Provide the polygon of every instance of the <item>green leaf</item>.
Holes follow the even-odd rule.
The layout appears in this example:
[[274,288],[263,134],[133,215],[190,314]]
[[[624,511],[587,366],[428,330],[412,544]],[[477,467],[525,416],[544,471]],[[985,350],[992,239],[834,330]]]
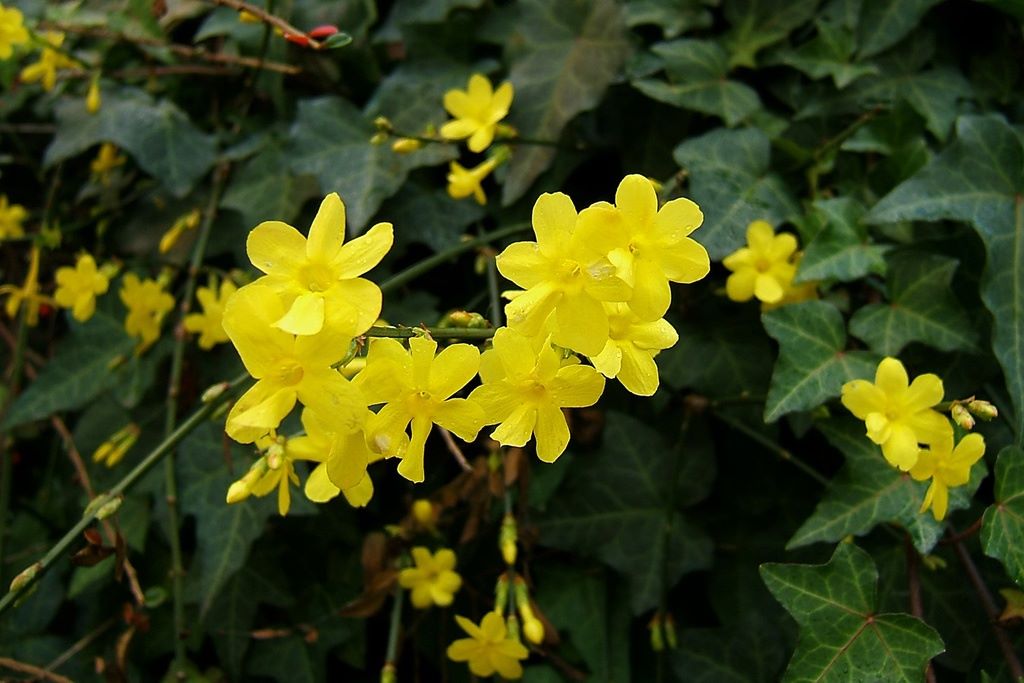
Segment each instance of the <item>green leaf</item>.
[[459,8],[478,8],[483,4],[483,0],[397,0],[393,5],[385,21],[374,37],[375,42],[397,42],[403,40],[403,29],[418,24],[437,24],[443,22],[452,11]]
[[260,152],[242,164],[234,174],[221,201],[221,206],[238,211],[248,226],[253,227],[266,220],[277,220],[291,224],[305,202],[316,195],[318,191],[315,182],[307,176],[296,175],[290,171],[289,162],[290,150],[286,150],[282,144],[274,142],[264,147]]
[[799,213],[799,208],[782,179],[770,171],[770,140],[761,130],[751,128],[737,130],[717,129],[682,143],[674,151],[674,158],[689,175],[689,194],[700,206],[705,216],[705,224],[692,236],[707,248],[712,259],[719,260],[743,245],[748,224],[755,220],[765,220],[775,225],[793,218]]
[[688,683],[773,683],[779,680],[779,675],[785,662],[784,645],[779,629],[756,612],[742,617],[739,623],[719,628],[687,628],[681,632],[678,646],[670,655],[673,668],[678,680]]
[[686,109],[721,117],[728,126],[735,126],[761,108],[761,103],[756,91],[744,84],[727,78],[729,69],[728,54],[718,43],[710,40],[685,39],[654,45],[652,50],[663,60],[669,83],[654,79],[642,79],[633,82],[633,86],[646,95],[661,102]]
[[756,55],[762,49],[784,40],[794,29],[808,21],[814,16],[819,0],[732,0],[724,4],[725,17],[732,27],[730,32],[726,35],[724,41],[731,55],[729,61],[730,66],[756,67]]
[[873,377],[878,360],[877,356],[867,352],[846,350],[846,335],[841,314],[833,305],[820,301],[810,301],[781,307],[764,313],[762,319],[766,332],[779,343],[779,356],[774,369],[765,407],[764,420],[770,423],[791,412],[811,409],[840,394],[841,387],[846,381]]
[[276,512],[276,494],[260,498],[250,498],[240,503],[229,505],[224,501],[230,483],[242,475],[251,459],[243,447],[232,447],[232,459],[236,471],[229,472],[224,454],[225,440],[219,424],[207,423],[198,428],[182,442],[177,458],[178,476],[183,485],[181,503],[183,514],[195,516],[197,549],[189,577],[196,598],[200,605],[200,616],[204,617],[228,581],[245,563],[251,545],[260,535],[268,518]]
[[858,55],[862,58],[870,57],[884,51],[898,42],[912,30],[920,25],[922,18],[927,11],[942,0],[888,0],[884,2],[866,2],[860,19],[858,32],[859,44]]
[[57,132],[46,151],[43,164],[50,166],[81,153],[102,142],[111,142],[131,155],[140,168],[156,178],[173,194],[180,197],[188,193],[198,180],[204,176],[216,160],[215,138],[201,132],[191,122],[186,114],[168,100],[155,101],[147,94],[132,87],[103,93],[103,107],[94,115],[86,111],[83,100],[78,98],[61,100],[56,107]]
[[[946,526],[936,521],[930,512],[919,512],[928,484],[924,482],[916,482],[907,473],[903,473],[890,466],[881,454],[880,448],[868,439],[863,423],[849,418],[835,418],[815,424],[832,445],[843,453],[846,463],[830,483],[823,497],[812,514],[794,534],[787,544],[787,550],[819,542],[836,542],[850,535],[864,536],[881,523],[895,523],[906,529],[918,551],[925,555],[933,550]],[[974,493],[988,472],[983,463],[972,469],[971,481],[965,486],[950,490],[950,511],[968,508]]]
[[888,257],[889,272],[887,283],[889,291],[889,303],[870,304],[858,310],[850,320],[850,333],[869,344],[872,350],[884,355],[896,356],[910,342],[921,342],[944,351],[964,350],[969,351],[977,350],[978,335],[976,330],[952,291],[951,284],[960,261],[933,254],[903,250]]
[[919,619],[906,614],[878,614],[876,600],[878,574],[870,555],[852,544],[841,543],[826,565],[762,564],[761,574],[765,584],[801,627],[799,642],[783,678],[784,681],[850,680],[855,681],[920,681],[928,661],[944,650],[942,640],[934,630]]
[[[579,113],[592,109],[600,102],[605,90],[619,75],[630,50],[619,5],[613,0],[524,0],[516,6],[521,13],[516,23],[516,30],[508,44],[509,78],[516,89],[509,120],[525,138],[555,141],[559,138],[565,125]],[[501,202],[507,206],[523,195],[536,178],[549,167],[555,156],[554,148],[536,145],[520,145],[510,161]]]
[[626,25],[631,28],[647,25],[656,25],[662,28],[664,38],[673,38],[690,30],[710,28],[714,19],[708,7],[716,3],[712,0],[630,0],[624,7]]
[[890,247],[872,244],[866,226],[861,219],[867,211],[861,203],[849,197],[815,201],[814,208],[824,221],[824,227],[808,244],[801,260],[796,282],[826,280],[853,281],[870,274],[882,274],[885,269],[884,255]]
[[259,675],[278,681],[288,681],[292,683],[314,683],[320,679],[316,675],[311,657],[311,647],[298,635],[291,635],[260,642],[247,669],[252,674]]
[[539,521],[542,542],[547,546],[574,551],[602,560],[628,578],[634,615],[658,605],[662,597],[685,573],[710,566],[712,547],[704,532],[679,511],[704,496],[706,486],[693,487],[674,465],[679,458],[690,462],[700,459],[700,450],[684,440],[680,445],[681,453],[666,445],[659,434],[638,420],[620,413],[608,412],[602,447],[570,472],[564,485]]
[[396,248],[406,247],[411,244],[421,243],[438,252],[457,244],[468,226],[486,215],[485,209],[472,201],[460,201],[452,199],[444,189],[427,190],[418,184],[410,182],[405,184],[397,194],[383,204],[380,214],[394,224]]
[[132,353],[133,341],[127,337],[120,322],[98,311],[86,324],[72,326],[72,333],[59,344],[53,356],[43,367],[39,374],[14,401],[3,423],[5,429],[49,416],[62,411],[81,408],[103,392],[117,384],[120,379],[111,369],[117,359]]
[[996,464],[994,497],[996,502],[984,512],[981,534],[981,541],[985,554],[1002,562],[1009,576],[1020,586],[1024,586],[1024,494],[1024,449],[1008,446],[1000,452]]
[[993,350],[1003,369],[1015,411],[1015,422],[1018,444],[1024,437],[1024,198],[1024,150],[1019,136],[1003,119],[993,116],[965,116],[957,120],[957,138],[940,156],[881,200],[867,217],[867,221],[880,223],[908,220],[933,221],[947,219],[969,222],[977,231],[985,245],[987,261],[981,284],[981,297],[994,319],[992,340]]
[[801,46],[782,55],[781,61],[799,70],[814,79],[831,77],[837,89],[842,89],[862,76],[878,74],[878,67],[872,64],[859,64],[852,59],[855,48],[855,37],[851,29],[820,19],[816,24],[818,32],[816,37]]
[[402,186],[409,171],[425,163],[437,163],[432,157],[418,154],[402,155],[394,153],[387,144],[374,145],[369,142],[375,130],[368,119],[345,100],[330,96],[299,101],[296,118],[291,130],[291,143],[288,149],[292,171],[313,175],[319,183],[321,193],[338,192],[345,203],[348,226],[357,234],[361,233],[384,199],[392,195]]

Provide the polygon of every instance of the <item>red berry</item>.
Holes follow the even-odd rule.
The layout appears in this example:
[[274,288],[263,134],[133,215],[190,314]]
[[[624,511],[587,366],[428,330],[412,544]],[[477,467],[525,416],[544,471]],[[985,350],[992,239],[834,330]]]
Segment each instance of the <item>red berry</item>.
[[317,40],[329,37],[339,32],[339,30],[336,26],[328,24],[320,25],[307,32],[309,36]]
[[303,47],[309,46],[309,40],[307,36],[298,34],[289,34],[284,34],[284,38],[288,41]]

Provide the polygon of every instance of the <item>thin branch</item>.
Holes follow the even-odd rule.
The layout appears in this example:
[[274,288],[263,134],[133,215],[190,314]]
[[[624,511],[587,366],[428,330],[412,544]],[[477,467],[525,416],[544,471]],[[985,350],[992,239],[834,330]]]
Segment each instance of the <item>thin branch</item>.
[[781,459],[793,465],[810,477],[824,486],[829,484],[828,479],[816,470],[799,459],[794,454],[742,422],[720,412],[711,412],[717,419],[762,445],[766,449],[774,453]]
[[468,462],[465,456],[449,431],[443,427],[439,427],[440,432],[445,443],[448,449],[460,466],[463,471],[472,473],[473,469]]
[[77,641],[67,650],[46,665],[45,670],[51,672],[59,668],[112,627],[118,623],[118,617],[113,617],[104,622]]
[[38,679],[52,681],[55,683],[74,683],[71,679],[65,677],[51,672],[33,665],[23,663],[7,657],[0,657],[0,666],[22,673],[28,674]]
[[258,18],[262,21],[278,28],[286,35],[291,35],[303,37],[308,41],[308,46],[313,49],[321,49],[322,44],[305,32],[298,29],[283,19],[271,13],[260,7],[241,0],[207,0],[214,4],[231,8],[240,12],[245,11]]
[[[909,536],[904,536],[910,605],[913,616],[923,620],[924,615],[919,572],[919,556],[911,541]],[[935,674],[930,662],[926,666],[925,674],[927,683],[936,683]]]

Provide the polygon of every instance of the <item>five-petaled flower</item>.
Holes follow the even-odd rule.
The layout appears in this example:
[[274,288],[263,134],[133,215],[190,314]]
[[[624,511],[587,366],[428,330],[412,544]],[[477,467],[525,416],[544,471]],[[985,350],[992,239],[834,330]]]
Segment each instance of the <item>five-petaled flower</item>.
[[9,203],[7,195],[0,195],[0,240],[23,237],[25,235],[23,225],[24,222],[28,216],[27,210],[21,205]]
[[468,619],[461,616],[455,617],[458,624],[470,637],[457,640],[448,646],[447,653],[448,658],[457,662],[467,662],[471,672],[476,676],[487,677],[496,673],[506,679],[518,679],[522,677],[523,671],[520,661],[528,658],[529,652],[521,642],[510,637],[503,616],[498,611],[492,611],[485,615],[479,627]]
[[109,285],[109,278],[97,268],[94,258],[86,252],[78,257],[75,267],[61,267],[56,271],[55,278],[58,286],[53,297],[59,306],[71,309],[73,317],[82,323],[90,319],[95,311],[97,296],[106,292]]
[[722,264],[733,273],[726,280],[726,295],[733,301],[744,302],[756,297],[760,301],[767,304],[776,304],[782,301],[792,283],[796,270],[793,258],[798,246],[795,236],[789,233],[776,234],[770,224],[760,219],[749,224],[747,232],[747,245],[727,256]]
[[481,184],[484,179],[493,171],[497,164],[497,158],[490,158],[475,167],[469,169],[465,168],[455,161],[450,162],[450,169],[447,177],[448,183],[447,190],[449,195],[454,199],[462,199],[472,195],[479,205],[486,205],[486,196]]
[[40,248],[34,245],[29,252],[29,267],[24,283],[20,286],[7,284],[0,287],[0,295],[7,294],[8,298],[5,305],[6,314],[12,319],[16,317],[20,308],[24,305],[24,320],[27,325],[34,326],[38,323],[40,306],[51,300],[39,293],[39,283],[38,278],[39,272]]
[[949,488],[961,486],[969,482],[971,467],[984,455],[985,445],[983,437],[975,433],[966,435],[954,448],[952,430],[948,435],[932,444],[930,448],[921,450],[917,462],[910,471],[911,476],[917,481],[932,480],[920,509],[923,514],[930,506],[935,519],[940,521],[944,519],[948,509]]
[[584,407],[594,405],[603,391],[605,381],[594,368],[576,362],[563,365],[561,357],[546,340],[531,340],[508,328],[499,328],[495,334],[492,349],[485,352],[481,358],[480,374],[483,384],[472,392],[469,399],[481,404],[488,424],[500,423],[491,436],[502,445],[523,447],[532,435],[536,435],[538,457],[545,462],[553,462],[566,448],[570,435],[566,419],[562,411],[563,407]]
[[[386,404],[366,423],[366,437],[372,449],[386,456],[401,456],[398,473],[413,482],[422,482],[425,477],[424,465],[425,443],[434,423],[467,441],[472,441],[484,423],[485,415],[480,406],[465,399],[450,398],[476,375],[480,364],[480,352],[476,347],[461,343],[448,346],[435,356],[438,344],[430,339],[415,337],[409,340],[409,352],[395,339],[374,339],[370,345],[366,367],[353,381],[364,391],[369,405]],[[405,433],[411,422],[411,438]]]
[[47,32],[42,36],[45,42],[50,47],[44,47],[41,52],[38,61],[23,68],[20,74],[21,80],[26,83],[32,83],[40,81],[45,91],[51,91],[56,85],[57,70],[75,66],[75,62],[66,56],[61,50],[65,37],[63,33],[55,32]]
[[934,445],[950,436],[952,428],[947,419],[933,408],[942,400],[944,391],[941,379],[932,373],[919,376],[911,384],[903,364],[895,358],[887,357],[878,366],[874,383],[864,380],[853,380],[842,387],[842,404],[857,417],[865,421],[868,437],[882,448],[883,454],[889,463],[903,471],[911,470],[917,462],[920,449],[919,443]]
[[495,90],[487,77],[480,74],[472,74],[466,91],[455,89],[447,91],[444,95],[444,108],[455,118],[441,126],[440,133],[445,139],[458,140],[468,138],[468,148],[474,152],[482,152],[490,145],[494,138],[496,126],[508,113],[513,97],[513,85],[506,81]]
[[[318,463],[306,481],[305,492],[308,498],[315,502],[327,502],[342,492],[351,505],[357,507],[365,505],[372,496],[373,486],[367,472],[367,464],[382,457],[368,448],[364,436],[362,423],[352,430],[352,425],[338,425],[328,416],[322,416],[308,408],[302,411],[301,420],[305,434],[289,440],[291,452],[298,458]],[[369,410],[364,409],[363,422],[372,415]]]
[[128,335],[140,339],[135,352],[141,354],[158,339],[161,324],[165,316],[174,306],[174,298],[165,291],[160,283],[151,279],[142,281],[133,273],[127,273],[123,279],[120,294],[121,300],[128,309],[128,314],[125,321],[125,329]]
[[590,358],[595,368],[608,378],[616,378],[631,393],[641,396],[651,396],[657,391],[660,379],[657,365],[653,359],[660,351],[672,347],[678,340],[678,333],[664,318],[649,323],[642,320],[629,305],[618,303],[605,304],[609,320],[609,338],[602,352]]
[[93,175],[102,185],[110,185],[113,170],[125,164],[126,158],[118,153],[117,147],[111,143],[103,143],[100,148],[96,156],[90,163],[90,170]]
[[411,553],[415,566],[402,569],[398,577],[399,584],[404,588],[411,590],[410,597],[413,606],[419,609],[426,609],[433,605],[441,607],[449,606],[462,583],[460,575],[454,571],[456,564],[456,555],[451,549],[442,548],[432,555],[426,547],[413,547]]
[[23,23],[23,16],[20,10],[13,8],[6,8],[0,3],[0,60],[6,60],[12,56],[14,47],[28,43],[29,35]]
[[337,193],[331,193],[323,200],[306,239],[294,227],[279,221],[266,221],[252,230],[247,241],[247,252],[252,263],[265,274],[257,283],[268,287],[282,299],[284,310],[281,316],[270,322],[278,329],[295,335],[314,335],[328,328],[341,335],[352,338],[366,331],[380,315],[382,297],[379,286],[360,276],[377,265],[394,243],[391,223],[378,223],[362,236],[344,243],[345,207]]
[[237,290],[236,285],[228,279],[224,279],[218,288],[214,281],[209,287],[201,287],[196,291],[196,296],[202,308],[202,313],[191,313],[184,318],[184,326],[187,331],[200,334],[198,342],[200,348],[207,350],[220,343],[226,342],[229,338],[223,327],[223,314],[225,305],[229,299]]

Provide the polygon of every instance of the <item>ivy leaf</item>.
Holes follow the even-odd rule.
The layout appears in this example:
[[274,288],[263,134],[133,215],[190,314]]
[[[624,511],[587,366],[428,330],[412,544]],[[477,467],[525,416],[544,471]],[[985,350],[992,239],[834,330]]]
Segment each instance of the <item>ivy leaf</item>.
[[270,143],[254,156],[242,164],[234,175],[221,201],[221,206],[238,211],[248,226],[253,227],[264,220],[276,220],[291,223],[305,202],[317,194],[316,184],[309,176],[296,175],[290,171],[288,154],[281,143]]
[[981,541],[985,554],[1002,562],[1009,576],[1019,585],[1024,586],[1024,544],[1020,543],[1024,535],[1024,449],[1008,446],[1000,452],[996,463],[994,496],[996,501],[984,513],[981,534]]
[[361,233],[384,199],[394,194],[402,186],[410,169],[432,161],[418,154],[402,155],[394,153],[388,145],[375,145],[369,142],[375,130],[368,119],[347,101],[337,97],[329,96],[299,101],[296,118],[291,130],[289,152],[291,168],[296,173],[313,175],[319,183],[321,193],[337,192],[345,202],[348,226],[356,234]]
[[651,48],[663,61],[669,83],[654,79],[643,79],[632,82],[634,87],[653,99],[678,107],[720,117],[731,127],[737,125],[762,107],[756,91],[744,84],[727,78],[729,67],[727,52],[716,42],[709,40],[684,39],[655,45]]
[[422,243],[439,252],[458,243],[466,227],[483,217],[487,212],[474,201],[460,201],[452,199],[444,189],[427,189],[414,182],[405,184],[397,194],[385,202],[379,214],[394,224],[396,247],[405,247],[414,243]]
[[666,445],[658,433],[636,419],[617,412],[608,412],[602,447],[588,458],[585,466],[571,469],[559,494],[550,503],[539,524],[543,544],[598,558],[628,578],[634,615],[658,605],[662,597],[685,573],[710,566],[712,545],[704,532],[680,512],[681,508],[698,500],[706,493],[706,483],[697,487],[687,484],[692,478],[677,470],[675,464],[679,458],[691,463],[702,459],[693,444],[683,440],[681,447],[687,453],[681,454]]
[[229,675],[236,680],[241,677],[243,659],[253,639],[250,633],[260,603],[268,603],[279,607],[288,606],[292,600],[291,596],[262,574],[249,567],[244,566],[234,574],[214,600],[207,614],[206,623],[213,626],[211,631],[215,648],[221,661],[225,664]]
[[764,411],[764,422],[774,422],[787,413],[814,408],[831,398],[838,396],[843,384],[848,381],[873,377],[879,358],[873,354],[861,351],[846,351],[846,334],[841,314],[833,305],[820,301],[809,301],[785,306],[763,313],[762,319],[766,332],[779,343],[779,356],[774,369]]
[[110,370],[119,357],[123,358],[132,353],[133,343],[118,320],[99,311],[86,324],[73,324],[71,334],[59,344],[57,350],[38,375],[14,401],[2,425],[7,429],[66,410],[81,408],[103,392],[121,381],[121,377]]
[[817,36],[796,49],[783,54],[781,61],[799,70],[814,79],[831,77],[837,89],[842,89],[862,76],[878,74],[878,67],[872,64],[860,64],[852,60],[856,45],[853,31],[840,25],[823,20],[816,21]]
[[[195,516],[197,549],[189,576],[200,606],[200,615],[204,618],[225,585],[244,564],[252,544],[260,535],[268,518],[276,512],[276,495],[249,499],[238,504],[226,505],[225,498],[228,486],[245,471],[229,472],[224,455],[224,435],[217,425],[207,423],[198,428],[183,441],[178,451],[176,463],[183,486],[181,502],[183,514]],[[249,460],[241,447],[232,446],[234,462],[242,469]]]
[[632,28],[645,25],[656,25],[662,28],[664,38],[673,38],[683,33],[697,29],[709,28],[713,22],[713,17],[708,7],[715,4],[714,0],[630,0],[624,7],[626,25]]
[[890,255],[887,282],[889,293],[889,303],[870,304],[858,310],[850,320],[850,332],[870,345],[872,350],[884,355],[896,356],[909,342],[921,342],[943,351],[977,351],[977,331],[950,288],[954,274],[959,264],[958,260],[921,252],[905,251]]
[[943,642],[935,630],[916,617],[900,613],[877,614],[877,570],[869,554],[850,543],[840,543],[827,565],[771,564],[761,565],[761,575],[768,588],[801,627],[798,644],[784,676],[783,681],[855,680],[920,681],[929,660],[944,651]]
[[778,629],[763,616],[755,612],[743,617],[738,624],[733,624],[719,628],[686,628],[681,634],[678,647],[671,654],[671,661],[677,680],[689,683],[772,683],[778,681],[781,670],[785,662],[783,638]]
[[[915,481],[906,473],[899,472],[885,461],[878,446],[867,438],[863,423],[845,417],[815,424],[831,444],[843,453],[846,463],[830,483],[822,499],[813,512],[787,543],[787,549],[799,548],[817,542],[836,542],[851,534],[861,536],[867,534],[879,524],[888,522],[895,523],[906,529],[918,551],[925,555],[933,550],[945,528],[944,524],[937,522],[929,512],[919,513],[928,483]],[[988,472],[982,463],[973,467],[968,485],[950,490],[950,511],[968,508],[974,493]]]
[[908,220],[932,221],[950,219],[970,223],[981,236],[988,256],[981,284],[981,297],[994,319],[992,340],[993,350],[1003,369],[1014,406],[1017,438],[1024,439],[1024,237],[1024,151],[1020,137],[1003,119],[995,116],[965,116],[956,121],[957,138],[942,154],[914,176],[897,187],[873,208],[866,220],[880,223]]
[[104,93],[103,107],[95,114],[87,113],[83,99],[75,98],[62,99],[56,106],[57,132],[45,153],[44,164],[50,166],[81,153],[102,142],[110,142],[128,152],[142,169],[157,179],[175,196],[181,197],[187,194],[195,184],[213,165],[217,157],[214,138],[201,132],[177,106],[168,100],[155,101],[145,92],[132,88],[124,88]]
[[733,0],[723,5],[725,16],[732,28],[725,38],[725,44],[730,52],[729,66],[756,67],[756,54],[762,49],[784,40],[790,32],[808,21],[814,16],[819,0]]
[[853,281],[872,273],[881,274],[885,269],[884,255],[890,247],[883,245],[875,245],[870,242],[867,228],[862,219],[867,210],[858,200],[848,197],[816,201],[814,208],[824,220],[824,227],[809,243],[800,262],[799,271],[796,277],[797,282],[824,280]]
[[[524,137],[545,140],[557,140],[566,124],[575,116],[596,106],[607,88],[619,75],[630,51],[619,4],[613,0],[524,0],[517,5],[521,13],[516,23],[516,31],[508,42],[509,80],[514,84],[515,94],[509,121]],[[501,202],[507,206],[523,195],[536,178],[549,167],[556,153],[553,148],[536,145],[519,146],[509,165]]]
[[890,0],[882,3],[865,2],[863,13],[860,17],[858,35],[859,41],[858,56],[862,58],[871,57],[893,46],[919,25],[924,14],[942,0]]
[[754,220],[765,220],[775,225],[798,216],[799,208],[782,179],[770,171],[770,140],[762,131],[752,128],[735,130],[717,129],[682,143],[674,151],[674,158],[689,175],[689,193],[700,206],[705,216],[705,224],[692,236],[707,248],[712,259],[718,261],[744,244],[747,225]]

